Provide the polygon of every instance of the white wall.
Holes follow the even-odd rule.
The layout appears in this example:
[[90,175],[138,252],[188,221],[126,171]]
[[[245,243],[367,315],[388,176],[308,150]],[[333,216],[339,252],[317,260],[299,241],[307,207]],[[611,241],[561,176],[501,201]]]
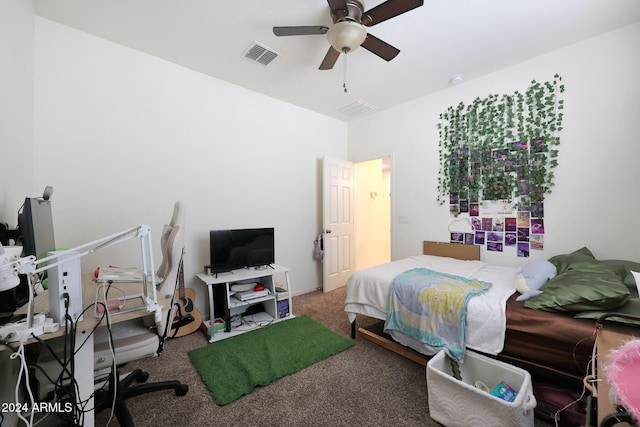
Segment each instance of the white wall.
[[[32,180],[33,140],[33,29],[34,15],[31,2],[22,0],[0,0],[0,189],[0,222],[6,223],[13,229],[17,224],[17,212],[22,203],[26,191],[31,189]],[[0,377],[5,385],[17,382],[20,367],[16,359],[8,359],[12,352],[0,350]],[[14,390],[4,385],[0,391],[0,402],[9,402],[14,400]],[[3,413],[2,425],[17,425],[18,419],[15,413]]]
[[[54,186],[53,206],[57,245],[71,247],[140,224],[149,224],[158,243],[162,225],[170,220],[174,201],[181,200],[187,205],[185,278],[187,286],[196,289],[198,306],[202,311],[205,300],[203,287],[194,276],[209,262],[208,231],[217,228],[276,227],[276,263],[292,268],[291,278],[294,294],[315,290],[321,283],[320,269],[313,257],[313,241],[321,227],[321,160],[324,155],[343,158],[347,155],[346,124],[238,87],[148,55],[37,17],[35,36],[35,188]],[[83,259],[83,271],[91,270],[99,265],[127,263],[138,254],[123,244]]]
[[13,229],[17,224],[17,213],[24,200],[25,195],[42,195],[42,188],[39,194],[30,194],[32,187],[33,169],[33,38],[34,12],[30,1],[18,0],[1,0],[0,5],[0,157],[2,161],[0,167],[0,221],[8,224]]
[[[545,258],[588,246],[597,258],[622,258],[640,261],[640,229],[635,225],[640,208],[637,186],[640,182],[640,138],[640,80],[640,24],[635,24],[476,79],[389,110],[360,119],[349,127],[349,159],[370,158],[378,153],[394,150],[393,189],[394,234],[392,244],[392,255],[394,259],[421,252],[421,240],[449,241],[448,226],[451,221],[447,207],[437,204],[438,143],[437,122],[440,113],[460,102],[470,103],[474,98],[525,90],[533,79],[541,82],[551,80],[556,73],[562,76],[566,87],[564,124],[559,151],[559,165],[555,170],[556,186],[545,202],[545,251],[532,251],[531,258]],[[520,265],[527,259],[517,258],[514,250],[507,249],[504,253],[487,253],[483,248],[482,259],[505,265]],[[398,224],[398,216],[408,216],[409,224]]]

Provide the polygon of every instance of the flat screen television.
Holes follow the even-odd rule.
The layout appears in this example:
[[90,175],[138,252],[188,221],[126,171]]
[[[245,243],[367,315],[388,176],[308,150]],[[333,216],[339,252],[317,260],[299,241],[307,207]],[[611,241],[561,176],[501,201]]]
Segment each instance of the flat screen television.
[[274,228],[255,228],[251,229],[242,229],[210,230],[210,272],[214,274],[245,268],[271,265],[275,263],[274,238]]

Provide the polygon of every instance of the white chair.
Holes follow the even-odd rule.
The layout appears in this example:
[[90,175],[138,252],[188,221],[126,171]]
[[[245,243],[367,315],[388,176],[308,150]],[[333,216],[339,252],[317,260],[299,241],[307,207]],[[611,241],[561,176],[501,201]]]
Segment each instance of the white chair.
[[161,236],[161,241],[162,261],[157,270],[158,290],[158,294],[164,297],[172,297],[177,280],[178,270],[178,264],[183,254],[184,246],[184,226],[185,208],[183,203],[179,201],[175,203],[172,217],[170,223],[164,226]]
[[[162,352],[164,343],[169,331],[172,315],[171,310],[163,311],[162,321],[155,323],[153,315],[125,322],[115,323],[110,328],[100,327],[94,333],[94,369],[96,380],[103,383],[97,389],[94,399],[96,413],[104,409],[114,408],[114,413],[121,426],[133,426],[132,418],[125,404],[126,399],[146,393],[162,390],[173,389],[178,396],[186,395],[189,386],[178,381],[166,381],[146,384],[148,373],[137,369],[123,376],[118,375],[119,368],[127,363],[147,357],[157,356]],[[184,221],[184,205],[180,202],[175,202],[174,211],[170,224],[165,225],[161,237],[162,261],[156,273],[159,282],[157,290],[158,299],[166,299],[164,306],[171,308],[176,285],[177,273],[184,251],[183,225]],[[35,372],[41,384],[50,386],[41,388],[40,397],[44,398],[43,394],[52,389],[49,379],[58,377],[61,370],[60,365],[48,351],[43,351],[38,361],[38,366],[48,372],[49,380],[40,371]],[[114,350],[111,350],[110,339]],[[56,347],[62,347],[59,342]],[[54,377],[50,372],[56,372]]]

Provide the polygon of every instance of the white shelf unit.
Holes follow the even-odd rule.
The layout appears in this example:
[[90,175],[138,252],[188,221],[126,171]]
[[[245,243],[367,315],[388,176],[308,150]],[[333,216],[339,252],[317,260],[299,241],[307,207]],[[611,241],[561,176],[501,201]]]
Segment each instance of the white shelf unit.
[[[228,338],[271,323],[293,318],[291,290],[289,275],[289,268],[273,265],[262,268],[247,268],[216,274],[197,274],[198,278],[207,286],[209,303],[209,315],[212,325],[216,318],[222,317],[226,323],[225,331],[214,333],[213,324],[210,329],[209,342],[213,342]],[[240,301],[231,295],[230,289],[233,284],[252,281],[254,280],[262,284],[270,291],[269,295],[255,298],[245,301]],[[232,325],[231,318],[252,306],[263,302],[264,311],[243,316],[243,323],[239,326]],[[288,314],[280,319],[277,298],[275,287],[283,288],[287,293],[286,299],[288,303]],[[225,302],[224,312],[216,315],[215,308],[214,287],[222,288]],[[279,283],[274,279],[278,276],[284,276],[284,283]]]

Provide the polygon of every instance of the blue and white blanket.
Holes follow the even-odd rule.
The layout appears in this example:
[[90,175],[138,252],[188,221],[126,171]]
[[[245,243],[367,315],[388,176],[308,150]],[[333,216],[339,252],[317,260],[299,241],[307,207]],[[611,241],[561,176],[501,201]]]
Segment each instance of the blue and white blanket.
[[435,348],[441,348],[455,360],[462,361],[465,348],[466,312],[469,299],[485,292],[491,288],[491,283],[440,272],[425,268],[414,268],[395,277],[389,297],[385,331],[396,330]]

